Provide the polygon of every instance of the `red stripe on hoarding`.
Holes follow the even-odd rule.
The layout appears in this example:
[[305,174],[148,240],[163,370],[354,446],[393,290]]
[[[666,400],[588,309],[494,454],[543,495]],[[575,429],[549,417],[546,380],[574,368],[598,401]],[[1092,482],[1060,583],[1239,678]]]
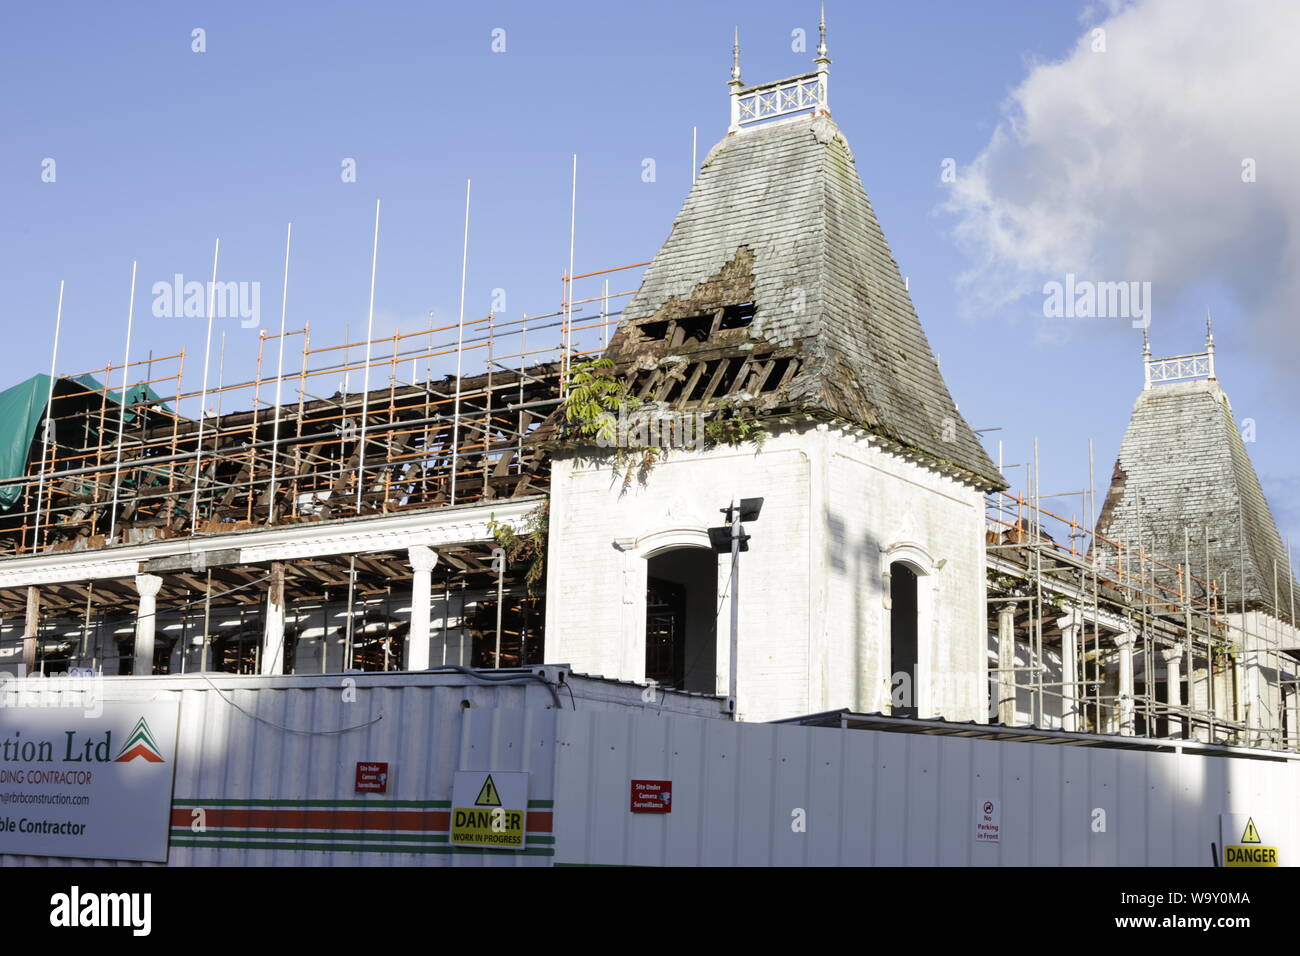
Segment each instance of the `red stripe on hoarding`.
[[[449,810],[402,810],[213,808],[204,810],[204,825],[208,828],[377,831],[444,832],[450,830],[451,814]],[[552,811],[534,811],[527,814],[527,833],[552,833]],[[189,828],[195,823],[194,813],[197,808],[173,808],[171,826]]]

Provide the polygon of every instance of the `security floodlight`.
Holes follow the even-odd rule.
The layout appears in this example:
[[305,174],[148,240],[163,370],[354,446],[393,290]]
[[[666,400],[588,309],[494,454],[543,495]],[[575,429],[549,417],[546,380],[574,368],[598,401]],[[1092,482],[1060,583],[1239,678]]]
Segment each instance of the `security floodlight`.
[[[739,503],[739,520],[744,521],[752,521],[758,519],[764,500],[762,497],[741,499]],[[733,520],[733,505],[719,510],[727,516],[729,521]]]
[[[729,525],[707,529],[712,549],[715,553],[722,554],[730,553],[732,549],[732,529]],[[739,537],[739,551],[743,552],[748,550],[747,542],[751,536],[742,532]]]

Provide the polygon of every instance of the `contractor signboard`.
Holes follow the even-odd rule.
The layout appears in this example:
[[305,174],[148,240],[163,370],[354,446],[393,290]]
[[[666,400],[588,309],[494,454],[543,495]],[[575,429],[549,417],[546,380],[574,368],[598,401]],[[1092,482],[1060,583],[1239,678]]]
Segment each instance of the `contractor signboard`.
[[100,702],[93,711],[61,706],[0,706],[0,853],[140,861],[166,861],[167,855],[179,705],[178,701]]

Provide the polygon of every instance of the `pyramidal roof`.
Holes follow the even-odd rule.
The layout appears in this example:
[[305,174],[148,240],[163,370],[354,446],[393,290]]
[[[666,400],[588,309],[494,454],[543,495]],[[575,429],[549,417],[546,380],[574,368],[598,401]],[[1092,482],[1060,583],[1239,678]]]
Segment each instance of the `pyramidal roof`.
[[[655,257],[605,354],[642,371],[634,386],[638,397],[680,407],[746,402],[760,410],[819,411],[855,423],[965,480],[989,489],[1006,484],[950,396],[898,268],[860,180],[848,142],[824,108],[825,72],[740,90],[737,69],[733,71],[733,130],[710,151],[665,243]],[[766,103],[808,102],[801,86],[813,87],[810,97],[823,96],[815,111],[745,128],[743,116],[760,116]]]
[[[1292,585],[1287,554],[1228,400],[1213,371],[1213,339],[1206,353],[1147,361],[1148,384],[1135,403],[1098,524],[1099,534],[1132,548],[1138,544],[1157,561],[1174,568],[1187,562],[1194,578],[1217,580],[1229,610],[1270,606],[1284,612],[1288,619]],[[1176,573],[1166,573],[1169,585],[1176,587]],[[1203,586],[1193,585],[1194,597],[1203,597]]]

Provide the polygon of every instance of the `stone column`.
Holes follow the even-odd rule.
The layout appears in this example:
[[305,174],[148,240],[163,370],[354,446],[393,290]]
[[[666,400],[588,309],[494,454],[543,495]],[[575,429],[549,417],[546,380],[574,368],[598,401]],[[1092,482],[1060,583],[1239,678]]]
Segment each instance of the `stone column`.
[[164,579],[160,576],[148,574],[137,574],[135,578],[136,586],[139,597],[135,634],[133,675],[152,675],[155,652],[156,610],[156,598]]
[[260,671],[263,675],[284,674],[285,629],[284,562],[271,562],[271,576],[267,593]]
[[1074,615],[1069,615],[1058,620],[1062,635],[1061,645],[1062,667],[1061,702],[1062,713],[1061,728],[1067,731],[1078,731],[1077,676],[1077,660],[1076,651],[1078,634],[1081,624]]
[[1119,653],[1119,728],[1122,735],[1135,735],[1134,695],[1134,672],[1132,651],[1135,643],[1133,635],[1127,631],[1117,634],[1114,640]]
[[408,670],[427,670],[430,665],[431,572],[439,559],[436,551],[426,546],[408,547],[408,558],[413,571],[410,626],[408,634],[407,658],[406,665]]
[[[1181,676],[1180,672],[1183,653],[1181,648],[1161,650],[1161,657],[1166,667],[1167,704],[1170,709],[1182,706],[1181,683]],[[1171,738],[1182,738],[1185,734],[1182,718],[1171,714],[1168,719],[1168,733]]]
[[1251,621],[1252,615],[1242,614],[1242,653],[1241,657],[1245,684],[1247,735],[1248,745],[1254,745],[1260,740],[1264,721],[1264,704],[1260,689],[1260,668],[1257,648],[1248,627],[1258,626],[1258,619]]
[[35,672],[38,646],[40,607],[40,594],[38,588],[34,586],[28,586],[26,597],[26,609],[22,650],[23,658],[24,674],[29,675]]
[[1014,621],[1016,609],[1016,604],[1006,604],[1000,609],[998,619],[998,660],[999,674],[997,682],[998,704],[997,714],[999,722],[1010,725],[1016,723],[1016,685],[1014,669],[1015,663],[1015,640]]

